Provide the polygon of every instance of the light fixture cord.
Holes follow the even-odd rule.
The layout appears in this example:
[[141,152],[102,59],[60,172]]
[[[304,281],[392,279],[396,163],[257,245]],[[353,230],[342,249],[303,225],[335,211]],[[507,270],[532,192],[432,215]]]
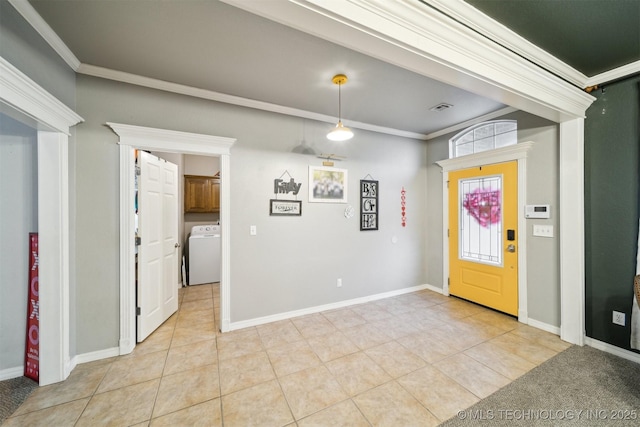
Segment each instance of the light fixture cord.
[[341,122],[341,87],[342,83],[340,83],[338,84],[339,88],[339,122]]

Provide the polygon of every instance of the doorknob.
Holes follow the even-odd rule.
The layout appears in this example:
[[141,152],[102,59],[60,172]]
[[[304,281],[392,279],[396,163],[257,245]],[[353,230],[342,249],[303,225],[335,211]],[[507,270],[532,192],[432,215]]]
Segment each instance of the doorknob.
[[180,247],[180,244],[179,243],[175,243],[174,247],[176,248]]
[[516,251],[516,248],[514,244],[509,244],[507,247],[507,251],[512,253]]

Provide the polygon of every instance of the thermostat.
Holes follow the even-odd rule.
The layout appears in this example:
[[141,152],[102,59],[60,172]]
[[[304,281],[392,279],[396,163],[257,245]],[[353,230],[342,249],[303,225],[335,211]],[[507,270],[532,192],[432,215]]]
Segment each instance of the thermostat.
[[525,218],[531,218],[546,219],[550,218],[550,205],[525,205]]

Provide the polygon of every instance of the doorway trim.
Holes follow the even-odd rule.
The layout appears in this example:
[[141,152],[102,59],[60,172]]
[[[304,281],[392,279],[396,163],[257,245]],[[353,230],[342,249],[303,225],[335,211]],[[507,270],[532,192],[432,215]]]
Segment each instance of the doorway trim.
[[39,260],[39,311],[40,329],[39,358],[40,362],[39,383],[42,386],[65,380],[73,368],[70,356],[70,278],[69,213],[69,161],[68,148],[70,128],[83,121],[81,117],[6,60],[0,56],[0,101],[6,105],[3,112],[13,115],[37,130],[38,206]]
[[119,351],[121,355],[131,353],[136,345],[135,264],[135,210],[134,206],[135,188],[135,180],[133,174],[135,164],[134,149],[140,149],[167,152],[220,157],[220,197],[221,247],[221,304],[220,311],[222,332],[228,331],[230,322],[230,188],[230,150],[237,139],[231,138],[122,124],[108,122],[107,124],[119,136],[120,154],[120,310],[120,328]]
[[528,151],[533,147],[534,142],[523,142],[514,145],[451,159],[447,159],[436,162],[442,169],[443,177],[443,273],[443,294],[449,296],[449,249],[448,232],[449,224],[448,191],[449,172],[457,170],[510,161],[517,161],[518,169],[518,227],[519,231],[518,242],[518,320],[523,323],[528,323],[527,276],[526,250],[527,246],[526,231],[526,224],[524,216],[524,206],[526,202],[526,172]]

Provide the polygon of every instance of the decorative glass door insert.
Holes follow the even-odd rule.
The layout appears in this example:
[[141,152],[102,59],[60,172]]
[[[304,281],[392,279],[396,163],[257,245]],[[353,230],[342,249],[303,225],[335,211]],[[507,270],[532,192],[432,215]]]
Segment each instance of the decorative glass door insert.
[[502,266],[503,262],[502,215],[502,186],[503,178],[501,174],[494,176],[476,177],[465,179],[460,179],[458,183],[459,193],[459,221],[458,226],[459,234],[459,259],[474,262]]

